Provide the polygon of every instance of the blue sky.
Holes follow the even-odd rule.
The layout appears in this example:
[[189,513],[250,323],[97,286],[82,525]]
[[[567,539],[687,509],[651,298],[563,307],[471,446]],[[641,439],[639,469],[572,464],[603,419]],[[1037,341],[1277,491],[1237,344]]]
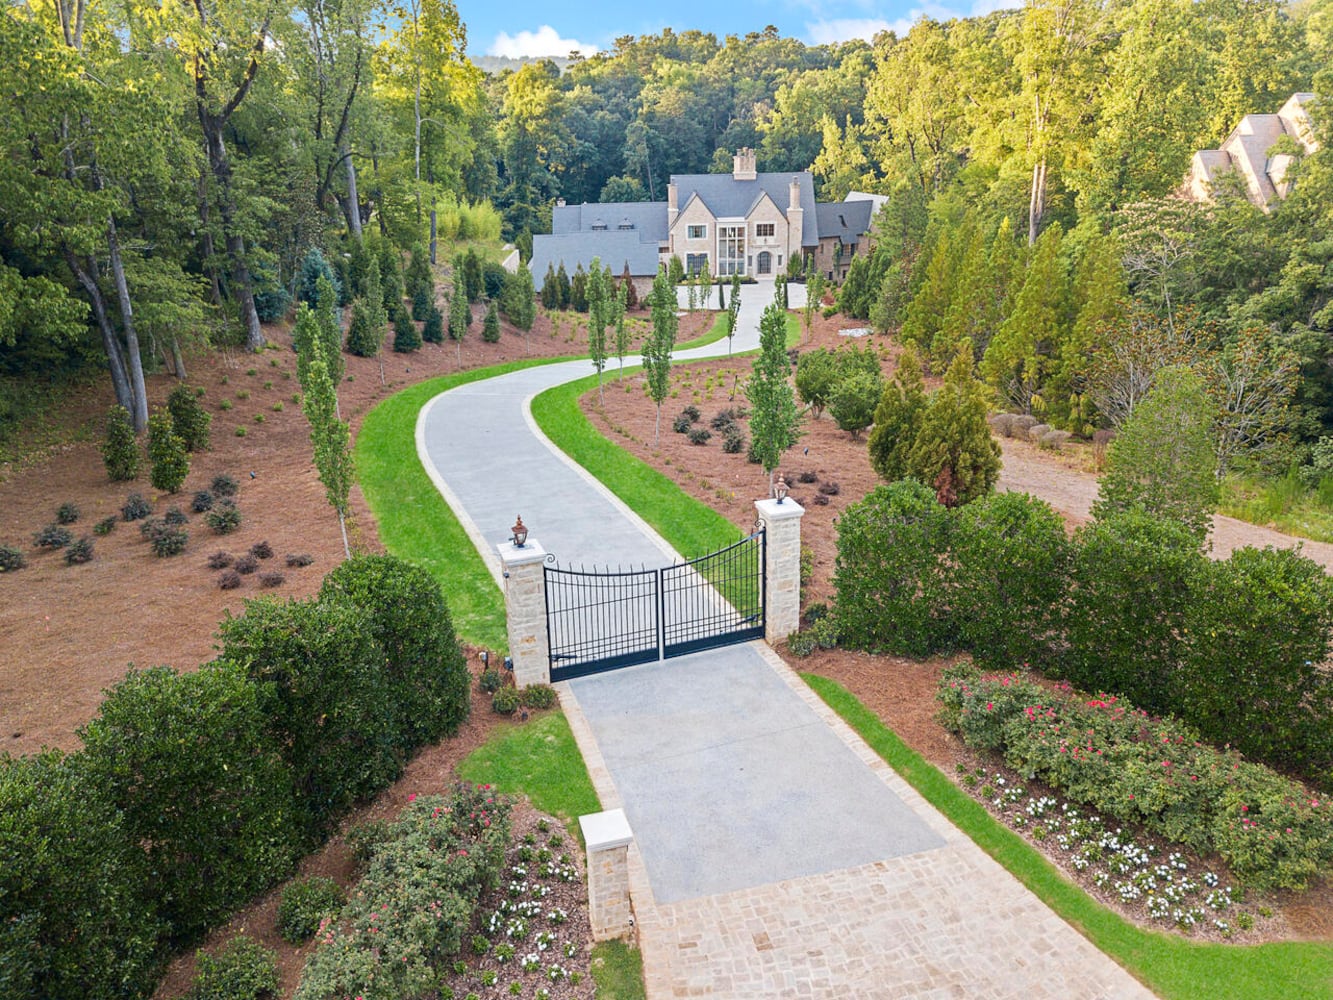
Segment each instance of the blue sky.
[[669,26],[677,31],[695,29],[722,36],[760,30],[773,23],[784,36],[793,36],[811,44],[828,43],[858,37],[867,39],[885,28],[903,33],[922,15],[940,19],[985,13],[1001,7],[1017,6],[1020,0],[954,0],[951,6],[902,0],[846,0],[832,4],[815,0],[680,0],[674,3],[626,3],[622,0],[584,0],[578,3],[554,3],[535,0],[457,0],[458,8],[468,30],[469,55],[525,56],[567,55],[575,47],[589,54],[609,47],[616,36],[656,33]]

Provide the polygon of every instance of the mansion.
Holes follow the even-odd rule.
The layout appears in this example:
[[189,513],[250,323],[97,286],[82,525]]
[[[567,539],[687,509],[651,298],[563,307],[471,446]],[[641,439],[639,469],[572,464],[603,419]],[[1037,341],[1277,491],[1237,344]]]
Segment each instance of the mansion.
[[[1222,173],[1238,172],[1250,201],[1267,212],[1275,201],[1286,197],[1291,187],[1288,171],[1296,159],[1291,150],[1301,148],[1307,155],[1320,148],[1311,128],[1308,106],[1315,98],[1314,93],[1296,93],[1291,96],[1275,114],[1251,114],[1245,116],[1218,149],[1200,150],[1194,154],[1186,186],[1190,197],[1195,201],[1206,202],[1212,200],[1212,190]],[[1279,141],[1288,138],[1288,149],[1281,149]]]
[[757,173],[754,150],[742,148],[735,156],[732,174],[671,175],[666,202],[608,203],[569,205],[559,202],[553,210],[551,235],[534,235],[531,271],[539,288],[548,268],[589,269],[594,257],[619,277],[628,268],[640,293],[647,290],[660,267],[677,255],[691,274],[706,266],[714,277],[749,276],[762,280],[787,270],[791,260],[812,256],[830,280],[842,280],[870,230],[871,217],[881,198],[855,193],[845,202],[815,204],[812,175],[807,171],[794,174]]

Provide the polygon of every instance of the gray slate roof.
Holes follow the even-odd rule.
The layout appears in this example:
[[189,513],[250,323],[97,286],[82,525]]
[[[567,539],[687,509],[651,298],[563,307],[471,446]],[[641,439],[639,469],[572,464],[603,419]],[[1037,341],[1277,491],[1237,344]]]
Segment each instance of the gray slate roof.
[[594,226],[605,225],[605,232],[618,232],[622,225],[631,225],[641,241],[653,243],[665,242],[668,235],[666,202],[634,202],[630,203],[602,203],[556,206],[552,214],[552,232],[556,235],[595,231]]
[[530,267],[535,287],[540,288],[550,264],[558,270],[562,260],[571,278],[580,263],[587,272],[594,257],[600,258],[602,267],[610,267],[614,275],[621,276],[627,263],[633,276],[654,276],[658,269],[658,241],[643,242],[637,231],[610,230],[603,232],[584,231],[552,235],[533,235],[533,252]]
[[835,237],[840,237],[843,244],[856,244],[869,229],[875,203],[869,200],[826,203],[821,203],[816,206],[818,233],[820,239]]
[[794,176],[800,188],[800,203],[803,210],[802,245],[812,247],[818,244],[813,178],[809,172],[793,173],[759,173],[754,181],[737,181],[731,173],[680,175],[673,175],[670,180],[677,185],[679,207],[683,211],[696,193],[716,218],[738,218],[747,216],[762,193],[767,193],[778,208],[785,214],[789,205],[789,185]]

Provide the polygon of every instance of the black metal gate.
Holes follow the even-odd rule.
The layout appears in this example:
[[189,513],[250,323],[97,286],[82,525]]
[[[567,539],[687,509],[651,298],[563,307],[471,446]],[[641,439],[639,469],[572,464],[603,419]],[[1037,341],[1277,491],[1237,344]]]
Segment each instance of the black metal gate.
[[704,557],[654,570],[602,572],[544,567],[551,680],[557,681],[758,638],[765,634],[765,535],[762,529],[736,543]]

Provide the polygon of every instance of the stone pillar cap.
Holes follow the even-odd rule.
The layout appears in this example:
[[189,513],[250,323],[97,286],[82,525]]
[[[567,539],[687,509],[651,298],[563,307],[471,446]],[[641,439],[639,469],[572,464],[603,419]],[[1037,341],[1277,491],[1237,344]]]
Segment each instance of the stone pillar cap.
[[502,542],[496,547],[504,567],[523,565],[543,560],[548,554],[536,539],[529,537],[522,548],[516,547],[511,540]]
[[632,831],[622,808],[579,816],[579,823],[589,852],[599,852],[627,845],[633,841]]
[[755,506],[763,519],[768,522],[800,517],[806,512],[804,507],[788,496],[780,503],[775,499],[768,499],[755,501]]

